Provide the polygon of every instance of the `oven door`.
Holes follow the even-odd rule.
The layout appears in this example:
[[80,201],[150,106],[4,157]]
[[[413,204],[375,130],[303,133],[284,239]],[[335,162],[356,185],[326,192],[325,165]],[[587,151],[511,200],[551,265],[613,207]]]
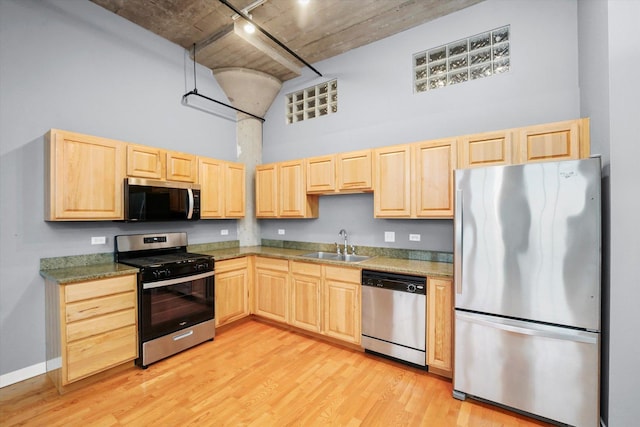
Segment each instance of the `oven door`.
[[214,319],[215,315],[214,308],[214,271],[179,278],[155,282],[143,283],[139,308],[140,320],[141,341],[145,342],[169,334],[205,321]]

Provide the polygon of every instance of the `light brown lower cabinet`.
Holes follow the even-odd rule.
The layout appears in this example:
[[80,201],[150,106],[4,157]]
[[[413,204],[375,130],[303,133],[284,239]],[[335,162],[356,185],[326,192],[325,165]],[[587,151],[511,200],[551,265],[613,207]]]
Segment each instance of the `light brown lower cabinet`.
[[289,318],[288,312],[289,290],[289,261],[285,259],[277,259],[262,257],[256,257],[255,261],[254,304],[254,314],[284,323],[287,323]]
[[216,327],[224,325],[248,316],[249,314],[249,271],[248,267],[249,263],[247,257],[243,257],[233,259],[217,261],[215,265],[216,276],[215,277],[215,323]]
[[314,263],[307,263],[295,261],[291,261],[291,308],[290,323],[294,326],[317,333],[321,332],[321,294],[322,272],[322,265]]
[[355,344],[360,344],[361,340],[361,270],[325,265],[325,279],[323,284],[324,318],[322,333],[331,337]]
[[452,371],[453,323],[453,287],[451,279],[428,277],[427,288],[427,360],[430,370],[437,369],[439,373],[450,376]]
[[120,276],[69,284],[62,284],[46,280],[46,334],[47,372],[60,392],[69,384],[135,359],[138,355],[137,312],[137,296],[136,275]]

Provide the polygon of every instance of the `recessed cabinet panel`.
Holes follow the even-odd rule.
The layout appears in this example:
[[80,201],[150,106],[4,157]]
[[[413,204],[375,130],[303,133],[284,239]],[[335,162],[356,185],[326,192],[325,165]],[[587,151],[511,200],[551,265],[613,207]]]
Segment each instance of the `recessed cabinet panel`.
[[166,179],[171,181],[190,182],[192,183],[196,181],[197,173],[197,169],[196,156],[191,154],[176,152],[166,152]]
[[421,143],[415,145],[416,169],[416,178],[414,182],[416,190],[415,196],[416,216],[421,217],[440,217],[449,218],[453,216],[453,199],[454,177],[453,172],[456,166],[456,140],[444,140]]
[[337,163],[338,191],[372,191],[373,185],[373,169],[372,150],[362,150],[358,151],[338,154],[337,159]]
[[136,177],[152,179],[163,179],[164,166],[164,152],[159,149],[151,147],[129,144],[127,147],[127,176],[132,177]]
[[244,164],[227,162],[225,166],[225,183],[224,190],[225,212],[225,217],[230,218],[241,218],[245,216],[246,184],[245,175],[246,177],[246,168]]
[[520,163],[560,160],[572,160],[580,158],[580,149],[579,126],[578,121],[569,121],[529,127],[521,129],[519,136],[519,159]]
[[307,193],[330,193],[334,192],[336,188],[335,183],[335,156],[324,156],[307,159],[307,184],[306,189]]
[[411,165],[410,154],[411,150],[409,145],[402,145],[377,149],[374,151],[375,161],[374,212],[375,217],[409,217],[411,214]]
[[436,278],[428,277],[428,310],[427,330],[428,340],[428,353],[427,357],[429,368],[437,368],[449,373],[452,371],[453,337],[453,290],[452,281],[449,279]]
[[458,162],[459,168],[483,167],[488,166],[505,165],[513,163],[512,154],[512,131],[499,131],[480,134],[464,136],[460,138],[460,152]]
[[256,218],[274,218],[278,216],[278,185],[277,164],[270,164],[268,165],[261,165],[256,167]]
[[123,142],[53,129],[46,135],[45,156],[45,220],[54,221],[77,220],[114,220],[123,219],[123,181],[125,176],[126,156],[126,144]]

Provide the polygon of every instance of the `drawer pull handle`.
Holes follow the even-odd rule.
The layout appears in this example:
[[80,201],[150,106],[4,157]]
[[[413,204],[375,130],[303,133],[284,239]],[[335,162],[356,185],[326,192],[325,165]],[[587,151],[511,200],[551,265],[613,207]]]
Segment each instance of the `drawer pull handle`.
[[193,330],[189,330],[188,332],[178,335],[174,336],[173,339],[175,341],[177,341],[185,338],[189,336],[193,335]]

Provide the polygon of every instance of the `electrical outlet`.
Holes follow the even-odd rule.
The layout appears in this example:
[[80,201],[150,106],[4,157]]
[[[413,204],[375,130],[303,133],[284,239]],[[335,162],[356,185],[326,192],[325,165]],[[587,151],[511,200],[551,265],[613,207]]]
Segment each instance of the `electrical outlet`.
[[278,235],[285,235],[285,229],[278,229]]
[[221,235],[225,235],[225,236],[229,234],[229,230],[227,229],[222,229],[220,232]]
[[91,237],[91,245],[102,245],[106,244],[106,237],[104,236],[98,236],[96,237]]
[[385,231],[384,234],[384,241],[387,242],[395,242],[395,232],[391,231]]
[[421,239],[421,235],[419,234],[409,234],[409,240],[412,241],[420,241]]

